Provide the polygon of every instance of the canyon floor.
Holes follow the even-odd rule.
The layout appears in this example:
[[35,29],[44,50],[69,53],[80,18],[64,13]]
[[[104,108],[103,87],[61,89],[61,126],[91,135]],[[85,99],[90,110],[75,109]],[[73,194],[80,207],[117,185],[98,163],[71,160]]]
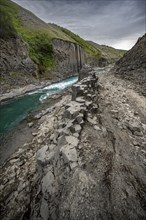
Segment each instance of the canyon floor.
[[[71,118],[66,111],[68,107],[72,110],[76,104],[71,99],[71,93],[65,93],[57,103],[55,103],[51,111],[38,119],[38,125],[31,142],[27,143],[11,156],[11,158],[1,167],[0,174],[1,192],[0,196],[1,208],[1,220],[14,220],[19,219],[28,220],[60,220],[64,219],[79,220],[86,219],[93,220],[98,219],[113,220],[142,220],[146,219],[146,113],[146,98],[137,93],[130,81],[125,81],[115,76],[112,72],[108,71],[97,72],[95,68],[96,82],[95,91],[90,93],[91,86],[89,82],[88,89],[87,100],[83,100],[79,97],[75,100],[80,103],[79,110],[77,104],[76,111],[71,114],[76,118]],[[83,84],[86,88],[86,80]],[[91,107],[91,108],[85,109],[85,106]]]

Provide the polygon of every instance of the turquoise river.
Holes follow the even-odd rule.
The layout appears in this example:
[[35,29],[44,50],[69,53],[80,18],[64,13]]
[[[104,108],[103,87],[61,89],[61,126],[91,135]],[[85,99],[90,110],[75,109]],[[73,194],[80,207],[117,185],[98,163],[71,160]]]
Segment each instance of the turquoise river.
[[78,77],[74,76],[69,78],[68,78],[59,82],[55,83],[41,89],[36,90],[28,93],[23,96],[14,99],[0,105],[0,135],[2,135],[10,131],[18,125],[22,120],[26,118],[28,114],[36,109],[40,106],[43,101],[52,95],[59,93],[65,89],[65,88],[69,87],[75,83],[78,79]]

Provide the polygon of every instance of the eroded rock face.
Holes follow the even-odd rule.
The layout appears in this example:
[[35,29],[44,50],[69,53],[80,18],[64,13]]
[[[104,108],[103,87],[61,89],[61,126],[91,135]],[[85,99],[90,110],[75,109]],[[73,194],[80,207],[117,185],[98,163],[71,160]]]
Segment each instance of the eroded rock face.
[[53,41],[53,45],[55,56],[55,61],[57,65],[57,69],[56,70],[60,72],[62,74],[62,78],[64,76],[72,75],[79,72],[79,71],[83,66],[85,63],[85,54],[83,49],[77,44],[70,42],[66,42],[58,39],[54,39]]
[[136,44],[123,56],[120,60],[116,62],[116,64],[114,68],[115,73],[121,77],[125,79],[129,80],[133,82],[136,88],[142,95],[146,96],[146,34],[139,38]]
[[35,64],[29,57],[28,53],[28,49],[26,43],[19,38],[13,39],[14,38],[6,40],[0,39],[0,52],[1,50],[0,57],[0,65],[1,63],[0,70],[1,74],[3,73],[19,71],[21,70],[22,71],[31,74],[35,74],[37,70],[37,66]]

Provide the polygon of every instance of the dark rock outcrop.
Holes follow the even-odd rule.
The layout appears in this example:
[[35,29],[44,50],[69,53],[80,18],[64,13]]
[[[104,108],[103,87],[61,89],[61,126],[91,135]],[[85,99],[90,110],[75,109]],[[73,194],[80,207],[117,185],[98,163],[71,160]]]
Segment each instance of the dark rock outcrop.
[[29,58],[28,49],[26,44],[21,38],[17,37],[18,38],[12,38],[4,40],[5,39],[0,39],[0,52],[1,50],[0,57],[0,70],[1,74],[4,73],[15,71],[20,71],[20,70],[27,73],[32,74],[36,73],[37,69],[37,67],[35,63]]
[[146,96],[146,33],[143,37],[139,38],[136,44],[118,61],[116,63],[114,70],[117,74],[124,78],[132,81],[137,85],[139,86],[138,90],[144,95]]
[[56,66],[56,70],[61,73],[63,77],[65,76],[72,75],[76,73],[78,73],[85,63],[85,53],[81,46],[77,44],[70,42],[63,41],[58,39],[54,39],[53,41],[53,45],[55,58]]

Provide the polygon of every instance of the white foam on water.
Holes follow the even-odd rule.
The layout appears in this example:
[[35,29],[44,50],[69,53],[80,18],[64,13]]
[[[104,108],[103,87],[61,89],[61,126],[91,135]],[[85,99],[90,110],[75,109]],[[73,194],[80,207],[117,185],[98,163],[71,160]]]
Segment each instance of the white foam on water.
[[42,90],[41,88],[41,92],[45,92],[46,90],[46,93],[42,95],[40,95],[42,96],[38,99],[42,102],[50,96],[57,93],[70,86],[76,82],[77,82],[78,78],[79,77],[73,77],[75,78],[70,78],[60,82],[56,83],[53,84],[43,88]]
[[36,90],[28,93],[28,95],[32,95],[37,93],[41,93],[43,91],[40,89],[38,90]]

